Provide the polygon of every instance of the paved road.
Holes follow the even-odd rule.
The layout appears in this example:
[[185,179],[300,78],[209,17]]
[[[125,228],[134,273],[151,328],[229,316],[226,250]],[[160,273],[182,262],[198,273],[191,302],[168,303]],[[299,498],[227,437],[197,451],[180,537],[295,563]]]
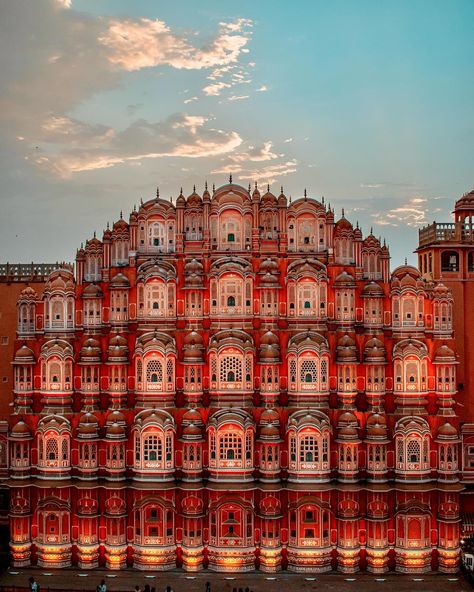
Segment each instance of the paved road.
[[238,574],[218,574],[211,572],[203,572],[193,575],[177,571],[163,573],[151,572],[150,574],[130,569],[114,573],[104,570],[95,570],[90,573],[73,568],[53,571],[38,568],[20,569],[12,569],[0,576],[0,590],[13,586],[18,587],[27,586],[28,578],[33,574],[41,586],[41,591],[56,590],[95,591],[96,586],[103,577],[107,584],[108,592],[133,592],[135,585],[139,584],[143,588],[146,583],[156,587],[156,592],[162,592],[169,583],[175,592],[204,592],[206,580],[211,582],[211,592],[233,592],[233,588],[248,588],[254,592],[294,592],[300,591],[309,592],[315,591],[342,592],[469,592],[473,590],[461,574],[449,576],[438,574],[410,575],[387,574],[376,576],[365,574],[344,575],[336,572],[327,574],[302,576],[285,572],[271,576],[260,573]]

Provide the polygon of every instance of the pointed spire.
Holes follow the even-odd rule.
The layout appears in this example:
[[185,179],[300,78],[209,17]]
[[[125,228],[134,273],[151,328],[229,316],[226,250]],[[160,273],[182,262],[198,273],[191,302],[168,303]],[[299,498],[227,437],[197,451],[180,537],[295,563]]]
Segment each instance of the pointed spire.
[[345,216],[345,210],[346,209],[342,208],[342,218],[346,217]]
[[290,205],[292,202],[292,197],[290,194],[289,201]]
[[374,234],[373,233],[373,228],[371,225],[370,231],[370,235]]
[[304,192],[304,198],[306,202],[307,200],[307,191],[305,187]]
[[120,213],[120,219],[124,218],[123,217],[123,210],[121,210]]
[[181,186],[180,191],[180,195],[183,195],[183,189]]
[[258,188],[258,185],[256,180],[255,182],[255,190],[259,189]]
[[356,224],[356,228],[359,229],[359,223],[357,219]]
[[174,197],[170,196],[170,203],[173,204],[173,198]]
[[159,188],[157,185],[156,192],[156,200],[158,200],[160,196]]
[[325,199],[323,195],[322,197],[322,203],[324,206],[325,203]]
[[249,181],[248,188],[248,193],[252,192],[251,191],[251,184]]
[[197,186],[193,185],[193,193],[196,193],[196,187]]
[[109,222],[108,220],[106,229],[109,230],[110,230],[110,227]]
[[213,193],[215,193],[215,183],[213,183]]
[[133,211],[136,212],[137,206],[136,208],[136,204],[134,204]]
[[407,265],[407,257],[405,257],[405,265]]
[[96,237],[96,231],[94,231],[93,236],[94,240]]
[[267,193],[271,192],[270,191],[270,184],[267,183]]
[[205,191],[208,191],[208,183],[206,179],[205,184]]
[[280,192],[281,195],[285,194],[284,193],[283,185],[281,185]]
[[143,198],[140,198],[140,205],[143,206]]
[[232,184],[233,183],[232,174],[230,174],[229,177],[229,184]]

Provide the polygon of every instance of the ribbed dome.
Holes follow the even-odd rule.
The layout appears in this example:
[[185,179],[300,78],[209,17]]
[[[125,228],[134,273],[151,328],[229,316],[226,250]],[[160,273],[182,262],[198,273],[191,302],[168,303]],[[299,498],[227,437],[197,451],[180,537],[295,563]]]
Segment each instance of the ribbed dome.
[[108,415],[107,420],[107,424],[111,424],[116,423],[125,426],[126,424],[125,416],[119,411],[118,410],[114,410]]
[[443,439],[457,439],[458,437],[458,433],[456,429],[453,425],[448,422],[446,422],[438,428],[437,435],[438,438]]
[[346,272],[347,271],[344,271],[338,275],[335,279],[334,283],[334,287],[339,288],[344,288],[342,287],[351,288],[356,288],[356,285],[354,277]]
[[382,297],[384,296],[384,292],[381,286],[374,281],[372,281],[367,284],[364,287],[361,294],[362,297]]
[[385,361],[385,348],[383,342],[378,339],[374,337],[366,342],[364,349],[364,361],[368,363],[372,362],[375,363],[381,363]]
[[265,409],[262,413],[260,417],[260,422],[259,420],[260,425],[267,424],[272,424],[279,425],[280,421],[279,415],[277,411],[274,409]]
[[183,343],[184,360],[187,362],[195,362],[197,363],[202,362],[204,354],[204,343],[203,338],[201,334],[193,330],[185,336]]
[[88,338],[84,343],[80,351],[80,358],[82,362],[101,362],[101,353],[100,343],[96,340],[92,338]]
[[350,363],[357,362],[357,351],[356,346],[354,340],[350,336],[346,334],[338,340],[337,349],[337,362],[342,363]]
[[203,425],[202,417],[197,409],[190,409],[185,412],[185,413],[182,418],[182,424],[185,425],[193,424],[198,425]]

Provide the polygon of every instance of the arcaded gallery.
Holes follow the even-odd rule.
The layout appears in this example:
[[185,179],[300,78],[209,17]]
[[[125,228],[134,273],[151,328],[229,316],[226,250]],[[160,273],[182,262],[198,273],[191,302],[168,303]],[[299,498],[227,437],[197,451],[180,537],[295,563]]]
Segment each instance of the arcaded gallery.
[[[323,572],[328,570],[385,572],[457,571],[460,551],[463,447],[457,398],[459,358],[453,335],[453,299],[451,286],[427,267],[438,259],[421,250],[422,271],[406,264],[390,272],[390,253],[383,240],[362,230],[323,201],[307,195],[293,200],[264,188],[245,187],[231,183],[170,201],[155,195],[79,248],[74,266],[65,265],[51,272],[39,294],[31,285],[22,290],[17,304],[18,322],[13,363],[13,397],[8,434],[11,544],[12,565],[120,569],[130,566],[143,570],[182,570]],[[460,259],[440,254],[448,280]]]

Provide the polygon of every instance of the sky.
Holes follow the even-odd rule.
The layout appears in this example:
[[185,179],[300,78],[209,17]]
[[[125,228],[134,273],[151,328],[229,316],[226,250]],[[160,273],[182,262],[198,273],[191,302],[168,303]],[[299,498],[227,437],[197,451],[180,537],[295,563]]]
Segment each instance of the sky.
[[415,259],[419,227],[434,221],[450,221],[454,201],[474,186],[474,2],[470,0],[306,0],[172,1],[144,0],[0,0],[0,261],[25,262],[72,261],[80,244],[97,233],[143,200],[153,197],[158,186],[162,197],[176,199],[182,186],[184,195],[203,191],[205,182],[219,186],[232,180],[245,186],[254,182],[297,199],[307,190],[309,197],[331,203],[338,219],[344,207],[346,217],[389,242],[393,266]]

